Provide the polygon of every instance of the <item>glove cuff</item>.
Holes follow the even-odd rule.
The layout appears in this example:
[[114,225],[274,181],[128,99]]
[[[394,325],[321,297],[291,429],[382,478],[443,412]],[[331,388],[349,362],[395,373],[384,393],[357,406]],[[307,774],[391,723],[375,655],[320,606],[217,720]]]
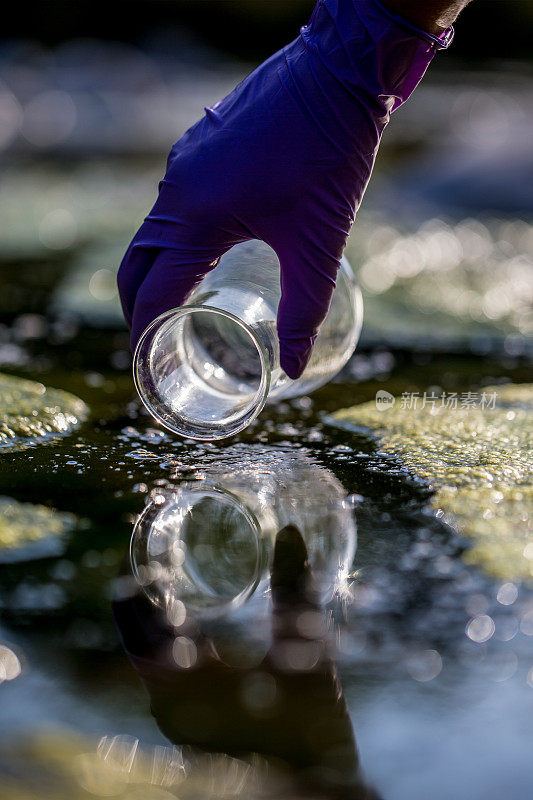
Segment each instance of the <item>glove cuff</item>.
[[378,0],[319,0],[313,12],[309,25],[301,29],[301,36],[311,60],[318,59],[335,81],[343,85],[349,91],[363,92],[371,103],[376,101],[386,113],[390,113],[408,98],[423,76],[436,51],[448,47],[454,37],[452,26],[440,37],[422,30],[384,8]]
[[435,35],[428,32],[409,22],[399,15],[393,13],[376,0],[370,0],[380,11],[399,26],[409,31],[413,34],[433,45],[436,50],[447,49],[453,41],[455,32],[453,26],[450,26],[439,35]]

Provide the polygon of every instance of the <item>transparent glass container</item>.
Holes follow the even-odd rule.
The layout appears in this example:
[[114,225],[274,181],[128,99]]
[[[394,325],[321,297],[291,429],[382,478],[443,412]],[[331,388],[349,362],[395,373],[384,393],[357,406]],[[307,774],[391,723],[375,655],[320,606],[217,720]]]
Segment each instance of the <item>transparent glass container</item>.
[[168,429],[185,437],[202,440],[221,439],[243,431],[260,412],[266,403],[309,393],[327,382],[346,364],[358,341],[362,324],[362,298],[349,262],[343,256],[330,309],[318,336],[310,361],[300,379],[292,380],[280,369],[276,319],[280,296],[280,264],[275,252],[263,242],[255,240],[234,246],[223,256],[215,269],[209,273],[189,296],[185,305],[161,315],[148,326],[137,345],[133,368],[136,388],[147,410]]
[[256,617],[268,598],[272,556],[277,533],[287,525],[295,525],[302,536],[306,547],[312,579],[311,588],[318,602],[327,602],[338,592],[342,593],[355,556],[357,535],[351,500],[333,474],[305,457],[296,460],[287,458],[278,450],[278,465],[273,468],[271,460],[243,470],[211,475],[204,480],[154,489],[147,499],[147,504],[133,530],[130,549],[132,573],[152,602],[168,611],[169,619],[187,613],[201,619],[217,618],[234,613],[246,605],[253,606]]

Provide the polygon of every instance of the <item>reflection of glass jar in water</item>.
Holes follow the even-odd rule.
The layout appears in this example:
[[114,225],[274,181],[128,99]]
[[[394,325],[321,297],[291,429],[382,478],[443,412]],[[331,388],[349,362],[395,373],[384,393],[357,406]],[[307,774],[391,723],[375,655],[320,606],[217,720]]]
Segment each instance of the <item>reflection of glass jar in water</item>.
[[242,606],[253,597],[261,604],[268,595],[271,559],[277,532],[289,523],[297,526],[306,545],[312,578],[312,587],[321,601],[327,601],[346,579],[354,557],[356,546],[356,529],[349,502],[345,500],[344,488],[329,471],[304,458],[295,463],[284,461],[281,450],[280,466],[261,470],[261,465],[238,472],[219,474],[209,480],[153,490],[149,502],[134,529],[131,546],[132,569],[137,579],[154,602],[174,613],[177,605],[198,616],[207,618],[226,614]]
[[292,380],[280,369],[276,319],[280,295],[280,266],[275,252],[263,242],[253,241],[237,245],[225,254],[216,268],[208,274],[189,296],[185,305],[160,316],[145,330],[137,346],[134,361],[134,377],[139,394],[150,413],[173,432],[192,438],[210,440],[223,438],[240,432],[259,414],[265,403],[308,393],[330,380],[347,362],[358,340],[362,323],[362,300],[349,262],[343,257],[338,274],[337,285],[327,317],[318,335],[311,359],[300,379]]

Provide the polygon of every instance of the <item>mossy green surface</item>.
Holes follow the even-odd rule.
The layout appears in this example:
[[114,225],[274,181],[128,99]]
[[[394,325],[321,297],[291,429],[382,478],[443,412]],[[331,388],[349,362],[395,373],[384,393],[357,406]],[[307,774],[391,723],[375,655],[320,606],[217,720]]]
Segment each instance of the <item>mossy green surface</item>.
[[395,343],[417,343],[422,335],[426,345],[447,342],[464,343],[479,336],[498,338],[506,335],[529,336],[532,332],[531,300],[533,293],[533,261],[530,241],[531,221],[487,218],[468,218],[452,223],[439,218],[427,219],[417,228],[402,229],[394,219],[380,220],[374,213],[359,212],[355,233],[348,242],[347,254],[352,264],[356,265],[365,305],[365,335]]
[[[478,565],[494,577],[518,580],[533,578],[533,385],[507,385],[483,388],[489,401],[483,409],[480,402],[473,406],[451,408],[438,405],[410,408],[397,397],[394,405],[379,411],[374,401],[338,411],[329,420],[348,429],[370,431],[378,440],[382,451],[398,458],[410,473],[427,482],[434,493],[431,500],[432,506],[443,511],[447,520],[472,541],[472,547],[465,552],[464,558],[468,563]],[[495,392],[495,405],[491,402]]]
[[45,506],[19,502],[11,498],[0,496],[0,563],[4,560],[12,560],[14,552],[48,540],[63,536],[74,526],[75,519],[74,515],[56,511]]
[[[16,738],[0,748],[0,766],[4,763],[9,765],[0,793],[2,800],[78,800],[97,797],[115,797],[124,800],[204,800],[247,797],[251,800],[280,797],[280,788],[274,770],[269,769],[259,756],[254,756],[253,764],[218,753],[201,753],[170,746],[144,746],[133,736],[105,736],[98,742],[71,730],[40,730],[22,738]],[[302,795],[283,792],[287,800],[296,800]]]
[[65,391],[45,387],[43,384],[0,373],[0,452],[17,450],[31,444],[45,441],[54,436],[67,434],[87,418],[89,409],[81,399]]

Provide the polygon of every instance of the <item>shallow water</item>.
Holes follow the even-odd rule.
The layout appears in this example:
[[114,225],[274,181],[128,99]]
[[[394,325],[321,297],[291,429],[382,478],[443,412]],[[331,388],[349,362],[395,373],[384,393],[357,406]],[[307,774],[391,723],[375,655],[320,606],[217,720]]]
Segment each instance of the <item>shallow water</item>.
[[[91,411],[88,420],[65,436],[49,431],[27,449],[0,455],[0,797],[9,800],[111,796],[162,800],[174,797],[364,797],[363,783],[390,800],[530,799],[533,692],[533,594],[528,581],[493,577],[469,561],[471,541],[435,514],[430,487],[368,434],[338,430],[323,422],[326,414],[375,399],[376,392],[479,392],[490,384],[530,382],[532,215],[529,130],[533,109],[530,80],[502,69],[482,76],[460,72],[430,77],[392,123],[347,251],[366,295],[362,344],[340,377],[310,397],[267,408],[249,430],[232,441],[201,445],[171,437],[147,418],[133,392],[128,341],[119,307],[114,275],[123,250],[154,196],[168,144],[243,73],[242,66],[216,63],[207,72],[168,63],[156,67],[139,54],[107,52],[111,71],[94,71],[93,44],[82,43],[15,69],[3,61],[3,110],[11,109],[13,126],[2,143],[16,159],[4,172],[1,193],[5,221],[0,238],[0,369],[79,396]],[[219,648],[227,669],[195,658],[207,648],[197,629],[183,629],[179,602],[167,608],[175,625],[169,634],[146,608],[128,605],[127,556],[133,525],[147,504],[159,502],[171,488],[228,478],[261,486],[263,518],[285,525],[299,519],[305,544],[285,539],[285,565],[278,559],[273,603],[257,590],[228,622],[223,618],[204,623],[202,634]],[[302,596],[296,622],[283,613],[283,591],[297,593],[306,551],[316,572],[324,523],[319,514],[322,497],[351,494],[358,550],[325,610]],[[71,87],[58,82],[77,53],[86,61],[87,94],[77,93],[77,124],[64,127],[61,113],[50,129],[18,128],[28,75],[35,84],[34,116],[44,91],[59,89],[68,113]],[[275,760],[267,774],[262,755],[249,764],[215,754],[261,748],[261,732],[271,751],[308,775],[305,786]],[[225,569],[241,554],[222,524],[213,539],[222,549],[213,574],[224,588]],[[99,110],[112,82],[116,110],[103,126]],[[155,630],[174,657],[170,667],[149,644]],[[132,667],[113,621],[112,602],[129,655],[148,656]],[[290,644],[275,651],[271,628],[273,621]],[[172,747],[201,741],[211,757]],[[200,565],[209,563],[210,536],[203,538]],[[143,675],[152,694],[153,714],[138,675]],[[358,760],[345,708],[357,741]]]
[[[239,439],[212,445],[181,441],[158,429],[140,408],[132,390],[124,333],[83,329],[58,341],[57,332],[19,342],[21,360],[15,372],[74,393],[92,409],[89,421],[68,436],[1,457],[0,494],[75,515],[74,529],[57,537],[47,556],[15,561],[0,568],[3,639],[21,660],[21,675],[2,684],[2,725],[0,762],[10,797],[32,796],[42,771],[55,773],[43,796],[73,796],[88,782],[76,755],[95,752],[101,736],[128,735],[140,739],[138,747],[150,761],[153,745],[169,746],[150,713],[147,698],[120,644],[110,611],[135,518],[155,489],[245,468],[268,479],[279,463],[303,458],[320,475],[331,475],[354,500],[359,546],[341,595],[328,606],[330,650],[337,667],[358,745],[365,780],[387,798],[427,797],[496,798],[511,784],[513,798],[529,798],[533,647],[533,595],[526,584],[497,581],[461,560],[468,541],[434,516],[427,485],[407,476],[397,461],[378,451],[371,438],[336,430],[323,423],[323,413],[372,399],[379,388],[395,394],[438,387],[445,391],[477,390],[485,384],[526,381],[531,367],[521,358],[503,354],[479,357],[369,349],[356,354],[340,378],[312,396],[271,408]],[[190,764],[191,796],[219,796],[200,781]],[[326,725],[330,713],[314,689],[307,701]],[[231,635],[248,642],[251,623],[244,613],[237,621]],[[228,736],[236,736],[242,721],[234,705],[225,717]],[[212,707],[220,700],[210,682],[203,690]],[[190,707],[189,718],[201,713],[201,703]],[[184,700],[178,685],[170,701]],[[35,742],[43,734],[46,747]]]

